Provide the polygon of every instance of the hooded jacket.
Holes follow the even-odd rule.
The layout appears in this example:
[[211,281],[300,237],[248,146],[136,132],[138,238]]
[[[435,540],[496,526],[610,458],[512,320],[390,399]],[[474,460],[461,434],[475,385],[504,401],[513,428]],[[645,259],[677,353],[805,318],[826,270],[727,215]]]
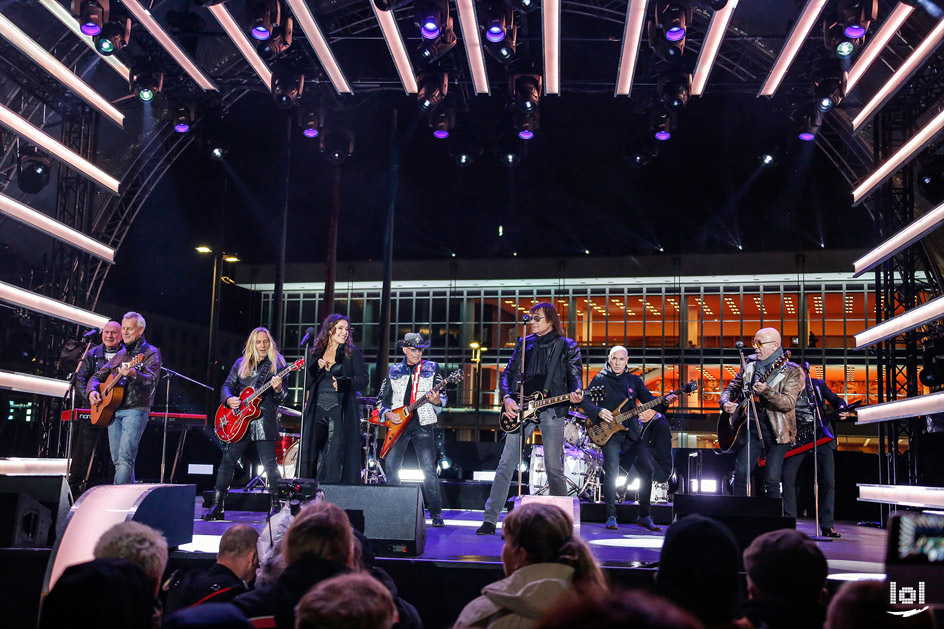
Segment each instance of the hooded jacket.
[[[605,389],[600,406],[596,405],[589,395],[585,396],[581,406],[587,413],[590,423],[596,423],[600,422],[599,413],[603,409],[614,411],[624,400],[628,400],[620,412],[624,412],[637,406],[637,400],[645,403],[657,398],[649,391],[641,378],[625,370],[619,374],[615,374],[608,364],[590,381],[590,388],[601,386]],[[635,441],[639,441],[641,434],[641,427],[638,420],[634,419],[625,424],[629,438]],[[668,405],[664,404],[655,408],[659,412],[664,412]]]
[[532,627],[552,607],[559,602],[560,596],[571,589],[574,572],[572,567],[557,563],[540,563],[523,566],[507,577],[484,587],[481,595],[465,606],[455,623],[456,627],[486,627],[490,629],[511,629]]

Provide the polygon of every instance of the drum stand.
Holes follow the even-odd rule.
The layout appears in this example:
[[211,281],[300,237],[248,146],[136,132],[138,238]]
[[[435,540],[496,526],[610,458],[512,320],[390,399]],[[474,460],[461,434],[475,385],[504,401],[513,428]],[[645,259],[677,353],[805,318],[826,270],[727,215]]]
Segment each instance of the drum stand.
[[579,498],[592,502],[600,502],[602,499],[602,479],[606,474],[600,461],[599,452],[596,448],[591,446],[588,453],[588,448],[581,448],[585,459],[589,461],[584,484],[578,493]]
[[[386,476],[377,454],[380,425],[373,424],[367,421],[367,438],[364,447],[364,467],[362,475],[364,485],[375,485],[386,484]],[[366,405],[368,409],[368,418],[373,410],[373,405]]]

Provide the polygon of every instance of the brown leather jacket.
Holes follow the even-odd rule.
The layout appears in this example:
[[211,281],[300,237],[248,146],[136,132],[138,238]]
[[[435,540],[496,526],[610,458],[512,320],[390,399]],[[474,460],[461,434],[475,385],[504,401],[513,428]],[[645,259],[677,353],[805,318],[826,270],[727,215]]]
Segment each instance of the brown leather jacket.
[[[769,422],[780,444],[790,444],[796,439],[796,422],[795,411],[798,395],[805,385],[804,373],[799,366],[788,361],[782,371],[772,376],[768,382],[770,388],[760,398],[759,404],[766,409]],[[749,356],[745,369],[739,372],[727,386],[721,396],[719,404],[722,408],[726,402],[738,402],[744,380],[751,382],[754,373],[755,363]]]

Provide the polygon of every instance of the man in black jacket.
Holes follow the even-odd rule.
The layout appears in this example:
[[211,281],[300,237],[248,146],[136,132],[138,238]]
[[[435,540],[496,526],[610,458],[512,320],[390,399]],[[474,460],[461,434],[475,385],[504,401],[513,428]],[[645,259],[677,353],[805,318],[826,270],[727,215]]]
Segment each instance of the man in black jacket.
[[[75,427],[76,434],[73,450],[72,466],[70,472],[70,483],[73,487],[73,493],[77,496],[83,493],[92,475],[89,467],[97,453],[101,453],[99,461],[104,460],[108,442],[102,439],[105,428],[93,425],[89,422],[81,421]],[[102,327],[101,338],[103,343],[90,348],[86,353],[76,374],[75,390],[76,394],[76,404],[88,405],[86,389],[90,377],[115,356],[121,348],[121,324],[116,321],[110,321]],[[93,466],[107,474],[107,465]]]
[[[626,467],[635,467],[639,477],[637,524],[651,531],[658,531],[662,528],[654,525],[650,513],[653,467],[653,462],[645,441],[641,439],[642,433],[638,418],[631,418],[624,423],[627,430],[614,434],[603,447],[605,476],[603,488],[607,529],[618,530],[615,505],[616,495],[616,479],[619,472],[621,451],[626,458]],[[590,422],[612,422],[614,410],[626,401],[621,410],[625,411],[634,408],[639,400],[646,403],[655,399],[641,378],[627,371],[628,353],[623,346],[615,346],[610,350],[607,365],[591,380],[590,387],[604,386],[604,396],[600,407],[588,398],[584,400],[582,406],[587,413]],[[666,401],[670,403],[676,398],[670,395]]]
[[[157,348],[147,343],[143,337],[146,325],[144,317],[136,312],[127,312],[122,319],[121,332],[124,348],[93,374],[87,385],[87,391],[90,402],[97,405],[101,400],[100,387],[110,375],[115,374],[121,377],[125,389],[123,398],[108,429],[109,443],[112,459],[116,469],[114,484],[133,483],[134,466],[140,441],[147,424],[149,412],[155,398],[156,386],[160,378],[161,354]],[[143,355],[143,361],[136,367],[130,367],[130,361],[139,354]]]
[[[500,382],[505,418],[514,419],[519,409],[516,399],[519,388],[519,381],[523,379],[525,396],[540,391],[547,397],[569,394],[569,403],[578,404],[583,400],[581,381],[582,366],[579,346],[571,339],[565,337],[558,313],[551,303],[541,302],[530,309],[530,321],[533,334],[525,337],[525,369],[521,370],[521,345],[520,341],[502,373]],[[517,469],[522,435],[527,441],[537,425],[529,421],[526,426],[506,435],[506,441],[485,508],[484,521],[476,532],[481,535],[494,534],[499,513],[507,499],[513,470]],[[541,430],[550,495],[567,496],[566,478],[563,471],[563,439],[567,405],[562,404],[545,407],[535,418]]]

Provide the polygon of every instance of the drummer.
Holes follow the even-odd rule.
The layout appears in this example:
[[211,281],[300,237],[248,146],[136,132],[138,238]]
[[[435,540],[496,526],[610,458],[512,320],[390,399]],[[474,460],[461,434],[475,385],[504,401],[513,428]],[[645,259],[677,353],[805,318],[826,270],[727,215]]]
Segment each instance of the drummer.
[[[634,418],[626,421],[627,430],[615,433],[603,447],[605,476],[603,489],[607,529],[618,530],[615,505],[616,497],[616,481],[619,471],[621,454],[625,457],[626,469],[634,466],[639,476],[638,509],[635,524],[651,531],[660,531],[661,527],[654,525],[650,513],[651,491],[653,468],[653,462],[646,444],[641,438],[641,427],[638,419]],[[623,411],[631,409],[637,405],[637,400],[648,402],[655,398],[641,378],[627,371],[628,351],[623,346],[614,346],[609,352],[607,364],[590,382],[590,388],[601,386],[605,389],[601,406],[597,406],[589,396],[585,396],[581,406],[593,423],[613,421],[613,411],[626,399]],[[666,405],[674,400],[674,395],[666,398]]]

